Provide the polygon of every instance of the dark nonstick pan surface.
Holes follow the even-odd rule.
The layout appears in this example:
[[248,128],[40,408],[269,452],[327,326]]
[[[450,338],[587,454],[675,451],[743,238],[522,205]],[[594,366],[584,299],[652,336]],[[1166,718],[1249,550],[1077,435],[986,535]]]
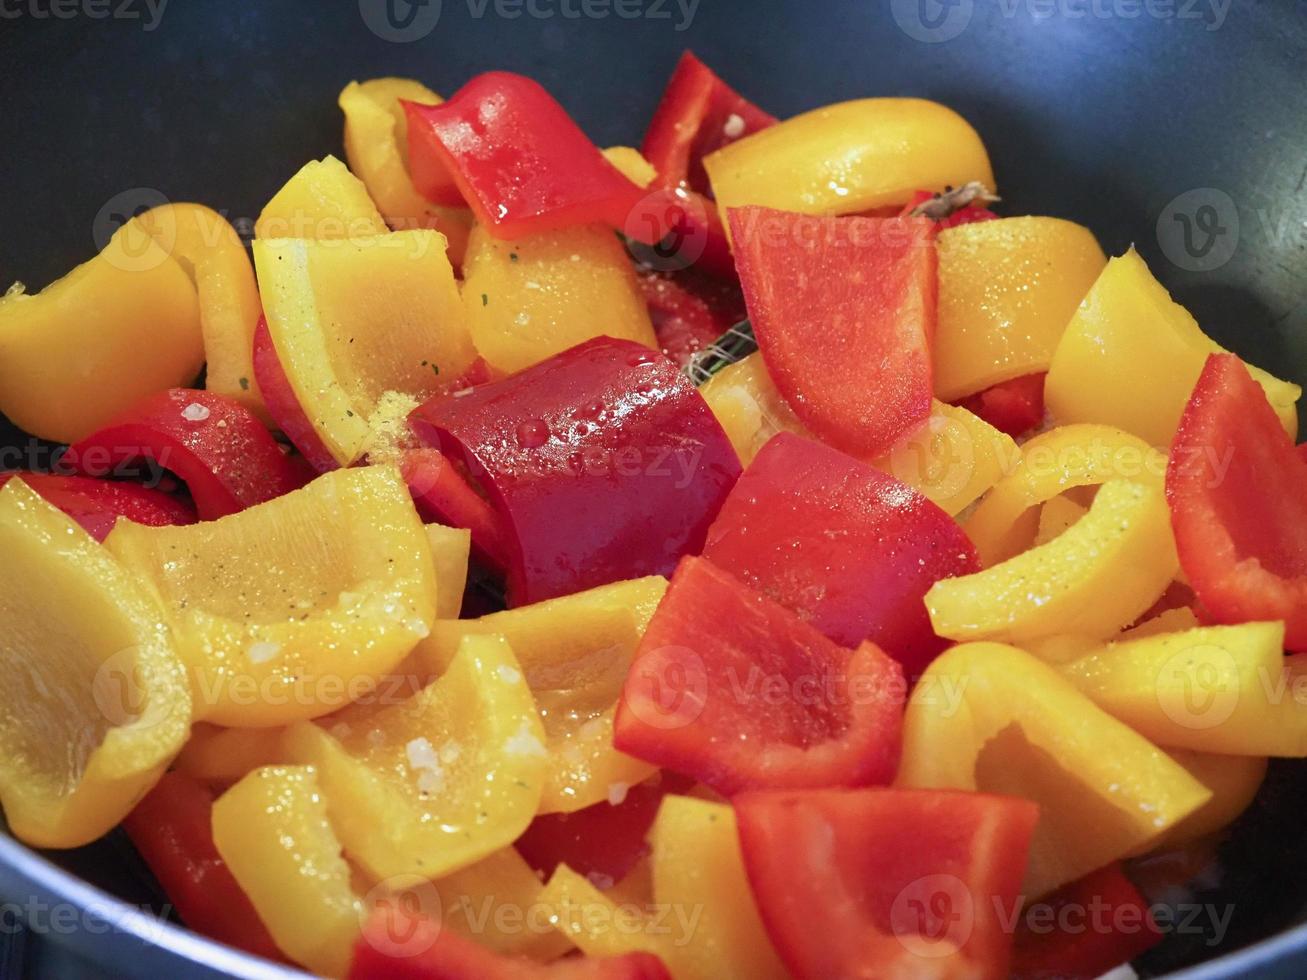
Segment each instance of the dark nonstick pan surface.
[[[308,159],[342,153],[336,94],[352,78],[413,75],[447,95],[478,70],[501,68],[529,74],[548,86],[599,144],[637,144],[680,50],[690,47],[749,97],[780,117],[836,100],[871,95],[917,95],[947,103],[975,124],[990,150],[1006,214],[1052,214],[1089,225],[1110,255],[1135,244],[1153,270],[1216,340],[1280,376],[1307,385],[1307,7],[1292,0],[795,0],[532,0],[427,0],[330,0],[224,3],[188,0],[0,0],[0,280],[40,288],[95,252],[112,214],[167,199],[200,201],[222,211],[244,232],[275,190]],[[123,838],[43,859],[0,834],[0,919],[0,980],[14,977],[288,975],[158,921],[158,889]],[[1160,974],[1224,955],[1191,976],[1307,976],[1307,868],[1307,766],[1274,763],[1261,796],[1224,843],[1215,869],[1188,901],[1204,911],[1139,964],[1143,974]],[[39,465],[49,450],[0,421],[0,469]],[[1221,941],[1201,923],[1229,913]],[[32,929],[15,929],[14,905],[32,918]],[[147,910],[130,912],[109,894]]]

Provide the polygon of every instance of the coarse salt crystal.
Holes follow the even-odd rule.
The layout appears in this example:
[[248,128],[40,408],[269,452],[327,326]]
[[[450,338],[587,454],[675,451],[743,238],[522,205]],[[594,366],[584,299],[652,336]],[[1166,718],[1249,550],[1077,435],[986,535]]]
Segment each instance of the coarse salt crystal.
[[623,782],[614,782],[608,785],[607,799],[610,805],[617,806],[621,804],[626,800],[628,792],[630,788],[630,784]]
[[420,792],[430,794],[438,792],[444,786],[444,774],[439,757],[430,740],[423,736],[409,741],[405,747],[406,755],[409,765],[417,774],[417,785]]
[[544,746],[538,738],[531,732],[528,723],[524,721],[516,734],[510,737],[505,744],[505,751],[511,755],[530,755],[543,756],[547,754]]
[[261,641],[249,645],[246,650],[246,655],[250,662],[257,664],[265,663],[277,655],[281,649],[281,644],[275,642]]
[[731,139],[737,138],[743,134],[745,129],[745,121],[741,116],[735,113],[731,113],[726,120],[723,126],[723,132],[725,136]]
[[519,670],[507,665],[500,665],[497,669],[497,673],[501,680],[510,684],[519,682],[522,676]]
[[207,419],[211,414],[208,408],[198,403],[190,403],[181,412],[182,417],[188,421],[197,422]]

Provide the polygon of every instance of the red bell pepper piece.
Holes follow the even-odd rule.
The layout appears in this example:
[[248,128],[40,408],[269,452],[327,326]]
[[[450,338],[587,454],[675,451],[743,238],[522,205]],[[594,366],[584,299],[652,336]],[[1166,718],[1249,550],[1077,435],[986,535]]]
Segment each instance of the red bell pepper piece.
[[996,385],[963,399],[958,404],[1006,434],[1017,437],[1041,424],[1044,417],[1044,385],[1046,371],[1018,377]]
[[1006,980],[1011,949],[1010,917],[1016,917],[1029,844],[1039,809],[1029,801],[985,794],[940,790],[867,789],[746,793],[733,799],[745,867],[761,916],[780,957],[797,980],[929,976],[938,980]]
[[709,278],[695,270],[689,269],[676,273],[645,272],[638,278],[660,346],[665,354],[683,368],[692,355],[713,343],[733,325],[744,319],[746,314],[742,295],[735,284]]
[[503,525],[508,562],[507,587],[509,605],[521,605],[643,575],[671,573],[681,555],[698,551],[714,515],[740,472],[740,464],[723,430],[698,392],[670,360],[634,342],[600,336],[505,379],[473,388],[464,397],[433,397],[410,415],[415,433],[467,469],[486,492]]
[[[965,224],[999,219],[999,215],[987,208],[977,199],[960,208],[948,216],[935,221],[935,227],[937,231]],[[927,190],[918,190],[899,213],[904,216],[911,215],[915,209],[935,197],[935,193]]]
[[1166,481],[1166,491],[1181,565],[1198,598],[1204,619],[1217,623],[1233,624],[1261,620],[1284,620],[1288,650],[1307,651],[1307,464],[1282,428],[1263,391],[1236,355],[1220,354],[1209,357],[1184,412],[1171,449]]
[[606,958],[568,957],[545,965],[526,958],[498,954],[441,926],[439,922],[389,903],[380,904],[367,922],[362,937],[357,941],[348,980],[672,980],[661,960],[651,953],[637,952]]
[[172,472],[187,485],[201,520],[215,519],[272,499],[304,485],[310,474],[288,455],[249,409],[233,400],[209,391],[175,388],[147,396],[114,421],[70,447],[64,459],[85,474],[102,477],[128,461],[149,458]]
[[816,217],[751,206],[729,210],[737,269],[760,350],[777,388],[807,427],[827,441],[857,456],[872,457],[885,451],[929,415],[932,395],[931,343],[935,332],[937,263],[932,221],[922,218]]
[[[600,222],[622,229],[645,192],[613,167],[559,104],[534,80],[507,72],[487,72],[473,78],[447,101],[436,106],[404,102],[408,123],[410,171],[424,176],[445,169],[480,223],[496,238],[509,239],[573,225]],[[662,238],[661,231],[645,241],[652,245]]]
[[122,826],[186,925],[197,932],[249,952],[275,960],[284,959],[215,847],[210,826],[214,794],[199,781],[176,772],[167,772],[127,817]]
[[923,598],[935,581],[979,571],[979,562],[970,540],[951,518],[921,494],[884,473],[824,445],[790,433],[780,433],[764,446],[731,492],[709,532],[703,555],[749,585],[794,611],[833,641],[849,648],[869,639],[900,662],[910,678],[917,675],[947,644],[933,632]]
[[754,105],[730,87],[688,49],[682,55],[656,109],[641,146],[641,153],[658,171],[660,185],[671,189],[683,184],[701,194],[710,195],[710,183],[701,162],[703,157],[729,143],[777,123],[777,119]]
[[906,687],[899,665],[871,643],[850,651],[832,642],[788,610],[749,588],[704,558],[687,558],[678,568],[639,645],[616,713],[614,745],[623,752],[700,780],[726,796],[749,788],[788,788],[871,785],[890,782],[897,770]]
[[98,541],[103,541],[112,529],[118,517],[125,517],[136,523],[152,526],[182,525],[194,523],[197,519],[193,508],[186,502],[159,490],[128,482],[97,479],[88,477],[27,472],[0,473],[0,488],[12,477],[18,476],[39,495],[73,519]]
[[1164,937],[1151,915],[1148,902],[1122,872],[1120,864],[1112,864],[1059,889],[1055,894],[1025,909],[1015,935],[1011,973],[1013,980],[1092,980],[1133,959],[1157,944]]
[[256,328],[253,343],[253,364],[255,376],[267,410],[277,427],[317,472],[322,473],[338,468],[338,464],[319,436],[302,409],[278,358],[265,317],[261,315]]
[[467,482],[454,464],[435,449],[423,448],[406,451],[399,466],[417,507],[424,520],[469,529],[478,558],[501,573],[509,566],[502,522],[492,506]]

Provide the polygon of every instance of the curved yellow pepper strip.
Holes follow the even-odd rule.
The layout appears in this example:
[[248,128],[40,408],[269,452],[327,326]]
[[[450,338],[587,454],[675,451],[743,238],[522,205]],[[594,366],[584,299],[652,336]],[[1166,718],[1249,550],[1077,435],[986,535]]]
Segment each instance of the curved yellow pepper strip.
[[414,654],[429,674],[441,675],[466,637],[496,633],[505,637],[518,657],[541,715],[550,760],[540,812],[571,812],[620,795],[655,772],[657,768],[618,751],[613,746],[613,718],[630,661],[668,582],[658,575],[605,586],[471,620],[439,621]]
[[318,161],[311,161],[294,174],[265,206],[255,223],[255,239],[282,238],[333,240],[365,238],[385,234],[389,229],[363,183],[336,157],[329,155]]
[[446,236],[451,261],[456,267],[461,265],[473,219],[469,208],[435,206],[421,196],[413,185],[407,169],[407,119],[399,100],[431,105],[442,103],[441,97],[421,83],[408,78],[384,77],[361,82],[350,82],[339,94],[338,103],[344,115],[344,147],[349,168],[365,183],[368,193],[392,230],[422,228],[435,229]]
[[1212,793],[1211,800],[1188,817],[1182,820],[1149,849],[1180,847],[1224,829],[1245,811],[1252,802],[1261,786],[1268,767],[1268,758],[1259,756],[1221,755],[1170,748],[1166,753]]
[[236,230],[219,213],[196,203],[162,205],[140,215],[138,219],[167,253],[177,260],[190,276],[197,290],[205,360],[205,388],[237,401],[267,421],[267,416],[254,374],[252,361],[253,335],[262,309],[250,260]]
[[[668,924],[655,924],[649,904],[631,901],[599,889],[586,877],[574,871],[565,864],[558,864],[539,899],[551,911],[555,927],[585,955],[593,957],[611,957],[639,951],[653,953],[668,962],[668,947],[684,934],[667,935]],[[670,927],[675,930],[678,910],[669,910],[674,920]],[[681,910],[679,915],[693,914],[693,910]]]
[[1307,700],[1300,702],[1285,670],[1282,622],[1205,627],[1107,644],[1061,667],[1063,674],[1099,706],[1159,745],[1227,755],[1307,757]]
[[1033,899],[1121,857],[1146,850],[1171,829],[1210,800],[1212,793],[1158,748],[1102,710],[1051,667],[1017,648],[991,643],[973,643],[954,647],[932,662],[914,690],[905,716],[903,756],[897,784],[906,787],[939,787],[1002,793],[1035,800],[1042,810],[1031,848],[1024,893]]
[[283,764],[287,761],[281,743],[282,729],[254,728],[226,728],[198,721],[192,728],[190,736],[181,752],[174,761],[173,768],[197,779],[211,783],[228,784],[236,781],[258,768]]
[[1028,374],[1046,371],[1065,326],[1107,262],[1093,234],[1082,226],[1058,218],[1027,216],[968,223],[938,233],[939,278],[938,323],[934,342],[935,393],[942,401],[955,401],[996,384]]
[[1179,568],[1163,491],[1155,485],[1115,479],[1103,485],[1086,515],[1056,539],[974,574],[938,581],[924,597],[936,633],[957,640],[996,639],[1014,642],[1066,634],[1106,637],[1132,622],[1161,596]]
[[373,424],[389,418],[385,399],[389,392],[402,393],[410,409],[457,378],[476,357],[442,235],[430,230],[412,230],[346,240],[259,239],[252,246],[271,339],[295,395],[327,448],[341,465],[353,463],[367,451],[374,436]]
[[[1091,422],[1115,425],[1158,446],[1168,446],[1208,355],[1225,351],[1204,334],[1192,315],[1173,300],[1132,247],[1124,256],[1111,259],[1067,325],[1052,359],[1045,387],[1046,405],[1055,418],[1065,422]],[[1302,389],[1249,365],[1291,437],[1297,430],[1296,404]]]
[[60,442],[74,442],[92,433],[151,392],[192,384],[204,363],[200,310],[195,289],[185,272],[135,218],[118,229],[101,252],[37,294],[29,296],[18,283],[0,297],[0,412],[32,435]]
[[456,619],[460,612],[467,580],[470,550],[470,533],[467,529],[447,527],[439,524],[427,524],[425,528],[434,563],[436,589],[435,612],[437,619]]
[[1024,552],[1036,538],[1039,514],[1033,509],[1074,488],[1099,485],[1113,479],[1127,479],[1161,487],[1165,476],[1167,457],[1133,435],[1109,426],[1083,424],[1060,426],[1025,443],[1020,460],[1004,478],[999,481],[962,526],[976,547],[983,566],[990,566]]
[[309,721],[295,725],[286,732],[285,745],[292,760],[317,766],[332,822],[349,856],[379,880],[409,874],[432,880],[474,864],[516,840],[537,812],[546,773],[544,734],[532,697],[513,652],[502,636],[468,637],[442,678],[398,702],[385,691],[334,716],[330,732]]
[[657,171],[649,161],[643,157],[639,151],[632,147],[619,145],[606,148],[601,151],[605,159],[633,183],[642,188],[647,188],[657,176]]
[[917,189],[937,191],[979,180],[992,189],[995,183],[986,150],[975,130],[956,112],[938,103],[912,98],[867,98],[829,105],[795,116],[724,146],[703,160],[725,225],[728,208],[754,204],[806,214],[852,214],[906,203]]
[[249,773],[215,802],[212,817],[213,839],[220,855],[254,907],[279,949],[295,962],[327,977],[345,976],[366,909],[352,887],[351,872],[327,816],[317,773],[310,767],[264,767]]
[[426,536],[398,470],[378,466],[332,471],[299,490],[225,518],[183,527],[145,527],[120,519],[105,544],[160,597],[191,673],[197,718],[231,726],[269,727],[323,714],[364,696],[427,634],[434,619],[434,567]]
[[185,676],[160,613],[150,598],[101,545],[17,478],[0,490],[0,630],[5,637],[0,662],[5,678],[0,703],[0,801],[14,835],[35,847],[73,847],[88,843],[113,828],[151,786],[185,741],[192,711]]
[[1074,524],[1088,512],[1088,508],[1080,505],[1068,497],[1058,496],[1049,500],[1040,508],[1037,532],[1034,543],[1038,545],[1045,544],[1057,537]]

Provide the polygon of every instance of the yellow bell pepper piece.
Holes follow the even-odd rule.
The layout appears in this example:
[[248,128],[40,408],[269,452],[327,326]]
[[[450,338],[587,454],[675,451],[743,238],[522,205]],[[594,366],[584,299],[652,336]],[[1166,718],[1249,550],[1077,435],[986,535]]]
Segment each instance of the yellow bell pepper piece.
[[1104,638],[1132,622],[1161,596],[1179,568],[1165,499],[1160,487],[1116,479],[1103,485],[1088,513],[1059,537],[980,572],[937,582],[924,597],[937,634],[954,639],[997,639],[1015,642],[1070,633]]
[[650,905],[626,900],[625,896],[602,891],[586,878],[561,863],[555,870],[541,895],[540,901],[551,911],[555,927],[588,957],[610,957],[638,951],[653,953],[669,965],[668,948],[691,940],[696,923],[696,910],[688,908],[668,909],[667,921],[656,922]]
[[333,824],[348,854],[377,879],[413,874],[431,880],[472,865],[515,841],[538,810],[546,771],[545,737],[530,692],[511,648],[501,636],[467,638],[444,676],[397,704],[384,697],[349,708],[335,716],[330,733],[310,721],[294,725],[286,732],[286,748],[293,760],[317,766]]
[[728,436],[743,465],[747,466],[766,443],[779,432],[786,431],[812,437],[776,388],[759,353],[755,352],[715,374],[700,388],[700,392]]
[[1180,847],[1224,829],[1243,813],[1253,801],[1264,779],[1268,766],[1268,758],[1259,756],[1217,755],[1172,748],[1166,753],[1212,793],[1211,801],[1174,826],[1163,838],[1149,849]]
[[714,980],[721,977],[775,978],[781,980],[788,976],[769,940],[752,897],[741,854],[733,808],[727,804],[714,803],[683,796],[665,796],[649,833],[655,904],[659,907],[701,909],[695,928],[686,942],[668,944],[665,949],[666,963],[677,980]]
[[939,275],[938,320],[934,347],[935,393],[943,401],[954,401],[1010,379],[1047,370],[1065,326],[1107,262],[1094,236],[1084,227],[1058,218],[1026,216],[966,224],[941,231],[938,237]]
[[1293,698],[1285,672],[1282,622],[1207,627],[1109,643],[1061,668],[1066,677],[1103,709],[1159,745],[1218,754],[1307,757],[1307,706]]
[[1089,509],[1064,496],[1058,496],[1049,500],[1040,508],[1037,534],[1034,543],[1041,546],[1059,536],[1087,513]]
[[205,361],[205,388],[239,402],[267,421],[268,417],[254,376],[252,360],[253,336],[262,309],[251,263],[239,235],[223,216],[201,204],[167,204],[143,213],[138,219],[165,251],[177,260],[190,277],[197,291]]
[[1162,488],[1165,475],[1167,458],[1137,437],[1109,426],[1070,425],[1056,428],[1027,441],[1022,450],[1021,460],[991,491],[962,526],[976,547],[983,566],[993,565],[1017,555],[1030,546],[1036,539],[1039,513],[1035,508],[1077,487],[1095,487],[1113,479],[1126,479]]
[[193,383],[204,361],[200,311],[194,288],[185,271],[153,239],[138,219],[119,227],[102,252],[32,296],[18,283],[0,296],[0,412],[30,434],[60,442],[74,442],[94,432],[149,393]]
[[493,368],[504,373],[514,373],[594,337],[605,335],[658,346],[632,263],[610,227],[585,225],[541,233],[516,241],[497,240],[478,225],[471,233],[464,268],[463,299],[473,340],[478,351]]
[[440,674],[467,637],[497,633],[505,637],[519,658],[540,712],[549,756],[548,775],[540,812],[570,812],[604,801],[651,776],[657,769],[613,748],[613,724],[616,707],[634,652],[668,583],[659,575],[604,586],[472,620],[437,621],[430,638],[420,645],[415,655],[430,674]]
[[427,524],[425,528],[434,562],[436,588],[435,613],[437,619],[456,619],[460,612],[467,579],[470,550],[470,530],[459,528],[452,528],[437,524]]
[[145,527],[120,519],[105,544],[163,600],[181,653],[190,667],[197,718],[228,726],[269,727],[327,713],[364,695],[426,635],[434,618],[433,563],[423,528],[402,479],[393,467],[364,467],[329,472],[302,489],[222,519],[183,527]]
[[[1053,356],[1045,387],[1046,404],[1054,417],[1064,422],[1096,422],[1117,426],[1161,447],[1169,446],[1183,411],[1208,355],[1225,351],[1204,334],[1192,315],[1173,300],[1132,247],[1124,256],[1111,259],[1070,321]],[[1249,365],[1291,437],[1298,430],[1295,404],[1302,394],[1300,388]]]
[[618,145],[602,150],[603,156],[631,182],[642,188],[647,188],[657,176],[657,171],[650,162],[643,157],[639,151],[632,147]]
[[385,417],[383,398],[393,390],[420,402],[464,371],[476,357],[442,235],[430,230],[412,230],[350,240],[268,239],[254,241],[253,251],[271,338],[297,399],[332,455],[343,466],[354,462],[366,452],[373,435],[373,416]]
[[5,681],[0,703],[0,800],[13,835],[36,847],[75,847],[96,839],[117,824],[152,785],[185,741],[192,711],[184,672],[158,609],[122,566],[81,528],[16,477],[0,493],[0,630],[5,638],[0,655]]
[[389,229],[362,182],[336,157],[329,155],[320,161],[311,161],[299,170],[266,205],[255,223],[255,239],[297,239],[330,240],[367,238],[385,234]]
[[442,103],[441,97],[421,83],[408,78],[384,77],[361,82],[350,82],[339,95],[338,103],[344,114],[344,147],[349,168],[363,181],[368,193],[391,228],[396,230],[420,228],[434,229],[446,235],[451,264],[461,265],[473,219],[469,208],[436,206],[423,198],[414,187],[407,169],[407,118],[399,100],[429,105]]
[[868,98],[834,104],[793,117],[727,145],[703,159],[724,223],[729,208],[756,204],[799,213],[825,215],[850,214],[905,204],[918,188],[936,191],[978,180],[993,189],[993,175],[985,148],[975,130],[953,110],[934,102],[910,98]]
[[316,772],[310,767],[264,767],[251,772],[215,802],[211,821],[216,848],[281,951],[298,964],[331,978],[345,975],[365,911],[351,884],[351,872],[328,819]]
[[231,784],[258,768],[284,764],[287,760],[281,745],[282,729],[252,728],[227,728],[198,721],[192,728],[189,739],[173,763],[173,768],[202,781],[218,784]]
[[903,755],[897,785],[975,790],[1020,796],[1037,802],[1042,810],[1032,844],[1024,891],[1032,899],[1121,857],[1146,849],[1211,798],[1210,791],[1143,737],[1093,704],[1054,669],[1024,651],[991,642],[956,646],[931,663],[917,687],[935,696],[913,696],[905,714]]

